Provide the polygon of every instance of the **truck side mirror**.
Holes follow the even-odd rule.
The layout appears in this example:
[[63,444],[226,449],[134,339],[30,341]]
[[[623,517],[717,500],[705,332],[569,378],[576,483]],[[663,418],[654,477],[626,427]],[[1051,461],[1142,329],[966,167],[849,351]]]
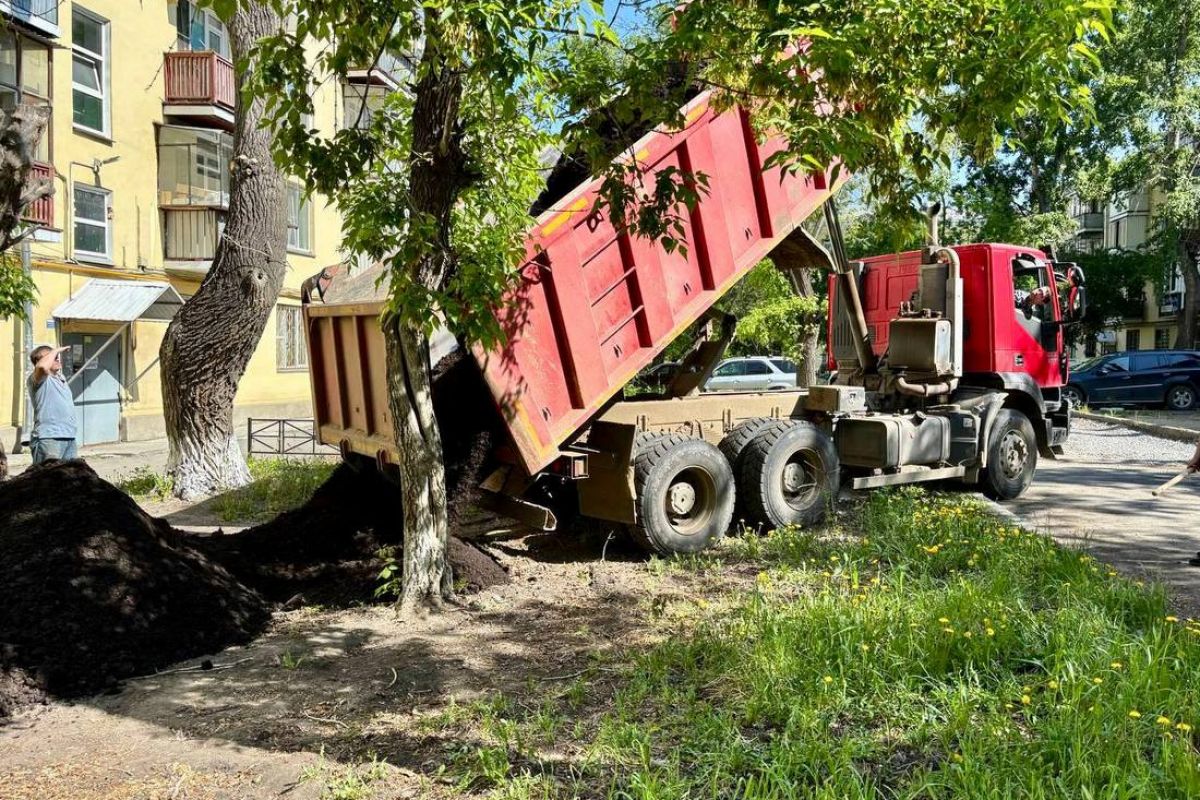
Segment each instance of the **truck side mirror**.
[[1064,311],[1064,321],[1074,323],[1080,322],[1086,313],[1087,306],[1086,295],[1086,277],[1082,268],[1075,263],[1062,265],[1066,267],[1065,273],[1067,288],[1067,293]]

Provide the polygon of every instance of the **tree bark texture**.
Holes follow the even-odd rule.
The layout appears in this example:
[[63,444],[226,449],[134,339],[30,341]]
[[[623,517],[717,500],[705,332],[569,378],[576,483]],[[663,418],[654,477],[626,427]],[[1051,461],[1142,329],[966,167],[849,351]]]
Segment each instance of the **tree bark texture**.
[[0,253],[7,251],[37,227],[23,224],[21,216],[27,206],[37,200],[54,194],[53,182],[47,178],[30,179],[36,147],[44,133],[49,117],[49,108],[26,105],[21,105],[5,116],[0,128]]
[[1188,236],[1181,236],[1177,249],[1177,257],[1184,284],[1183,302],[1179,314],[1177,324],[1177,334],[1175,347],[1181,349],[1195,349],[1200,339],[1197,335],[1198,320],[1198,308],[1200,308],[1200,266],[1197,262],[1197,252],[1199,248],[1191,246]]
[[[447,560],[448,521],[445,473],[440,434],[433,412],[428,339],[413,320],[392,319],[385,322],[389,400],[398,450],[404,521],[404,554],[399,609],[406,613],[423,604],[437,605],[451,594],[452,582]],[[461,190],[469,183],[458,115],[463,92],[461,73],[450,66],[443,51],[448,39],[440,35],[428,37],[414,94],[412,150],[409,157],[410,201],[413,215],[428,218],[435,238],[414,262],[393,267],[412,271],[417,281],[427,287],[441,288],[452,272],[455,261],[450,241],[452,208]],[[436,11],[426,10],[426,25],[437,26]]]
[[[821,325],[812,326],[805,336],[802,345],[802,362],[799,366],[798,385],[802,387],[809,387],[817,384],[817,375],[820,363],[820,355]],[[815,270],[811,268],[804,268],[797,271],[799,282],[797,289],[800,296],[812,298],[816,296],[813,280]]]
[[[169,326],[160,351],[165,416],[169,445],[168,470],[173,477],[175,494],[186,500],[249,483],[250,476],[233,429],[233,406],[238,384],[259,342],[283,284],[287,268],[285,184],[271,157],[270,132],[260,127],[265,101],[239,95],[234,132],[234,159],[231,168],[230,210],[211,266],[196,294],[186,302]],[[279,16],[264,6],[242,6],[228,23],[234,61],[244,59],[258,39],[279,29]]]

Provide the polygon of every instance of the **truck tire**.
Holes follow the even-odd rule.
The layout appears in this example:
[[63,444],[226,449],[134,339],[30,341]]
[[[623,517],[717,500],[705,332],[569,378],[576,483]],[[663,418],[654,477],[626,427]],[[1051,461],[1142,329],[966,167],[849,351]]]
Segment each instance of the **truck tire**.
[[637,521],[630,529],[634,539],[649,551],[665,555],[700,552],[723,537],[732,520],[735,500],[734,477],[728,461],[716,447],[700,439],[693,439],[680,434],[639,435],[633,463]]
[[840,461],[832,439],[812,423],[787,419],[762,428],[747,446],[742,456],[739,474],[739,492],[750,518],[756,523],[770,529],[792,525],[807,526],[821,521],[837,496],[840,486]]
[[764,427],[779,420],[767,417],[759,417],[745,420],[733,428],[719,443],[719,449],[728,461],[735,476],[740,474],[740,461],[746,447],[758,432]]
[[1038,460],[1038,447],[1033,427],[1028,418],[1022,412],[1012,409],[1000,409],[993,423],[987,447],[987,466],[984,471],[982,485],[985,495],[997,500],[1009,500],[1020,496],[1032,482]]

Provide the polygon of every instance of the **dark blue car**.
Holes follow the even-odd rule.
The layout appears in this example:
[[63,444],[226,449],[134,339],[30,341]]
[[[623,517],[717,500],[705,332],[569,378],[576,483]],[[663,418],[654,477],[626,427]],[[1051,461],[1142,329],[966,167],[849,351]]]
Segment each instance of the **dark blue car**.
[[1180,350],[1119,352],[1091,359],[1071,368],[1068,385],[1063,388],[1061,395],[1075,406],[1086,404],[1093,406],[1112,405],[1162,405],[1169,409],[1182,411],[1194,408],[1200,395],[1200,351]]

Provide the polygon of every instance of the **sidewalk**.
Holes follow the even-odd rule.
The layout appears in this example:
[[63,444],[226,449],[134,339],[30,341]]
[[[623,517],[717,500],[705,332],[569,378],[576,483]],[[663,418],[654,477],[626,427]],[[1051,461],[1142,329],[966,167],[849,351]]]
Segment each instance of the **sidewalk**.
[[[158,472],[164,471],[167,463],[168,441],[164,438],[137,442],[122,442],[88,446],[80,448],[80,456],[104,479],[111,482],[128,475],[140,467],[147,467]],[[31,455],[27,447],[19,455],[11,452],[12,438],[6,438],[4,443],[8,454],[10,476],[17,476],[31,465]]]

